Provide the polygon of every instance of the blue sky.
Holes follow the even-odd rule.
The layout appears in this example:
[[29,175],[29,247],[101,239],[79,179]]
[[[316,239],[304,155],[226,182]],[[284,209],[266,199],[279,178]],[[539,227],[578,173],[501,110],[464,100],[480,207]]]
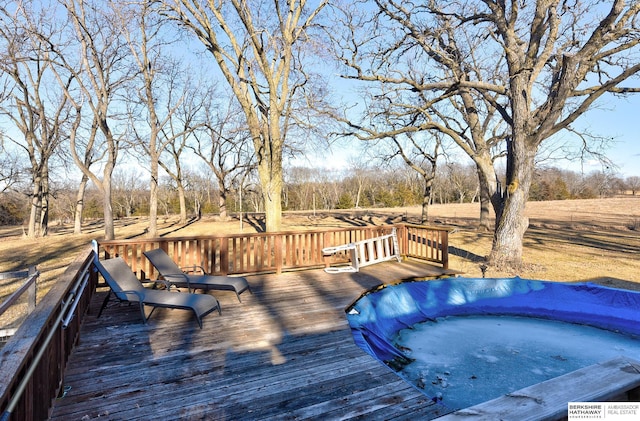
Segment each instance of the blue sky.
[[[603,151],[614,166],[611,170],[622,178],[633,176],[640,176],[640,93],[629,95],[625,97],[609,95],[602,96],[591,110],[581,116],[573,125],[574,129],[580,131],[585,130],[594,135],[610,139],[609,148]],[[355,145],[360,144],[356,139],[340,142],[328,151],[323,151],[319,155],[324,157],[328,154],[331,158],[325,160],[325,167],[329,169],[345,168],[349,161],[362,155],[361,149]],[[567,169],[578,172],[590,173],[603,170],[602,164],[594,159],[581,162],[577,159],[570,161],[560,160],[548,162],[548,166]],[[577,138],[562,131],[558,137],[569,138],[573,137],[574,145]],[[307,158],[317,163],[319,157],[312,153]]]
[[[606,152],[609,159],[618,167],[617,169],[621,176],[640,176],[640,94],[635,94],[626,98],[609,96],[596,105],[597,108],[590,110],[575,123],[577,128],[587,128],[595,134],[613,138],[612,147]],[[600,168],[594,166],[590,168],[585,166],[586,170],[596,170]]]

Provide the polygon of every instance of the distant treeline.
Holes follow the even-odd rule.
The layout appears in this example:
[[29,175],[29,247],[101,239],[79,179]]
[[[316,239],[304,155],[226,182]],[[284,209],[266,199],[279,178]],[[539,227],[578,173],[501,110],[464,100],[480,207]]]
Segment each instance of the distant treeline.
[[[295,167],[287,170],[283,199],[283,210],[321,210],[377,207],[382,208],[420,205],[423,197],[424,184],[414,171],[404,167],[382,169],[364,168],[346,170],[338,174],[322,169]],[[640,177],[635,176],[623,178],[602,172],[584,174],[556,168],[537,169],[529,199],[535,201],[598,198],[624,194],[636,195],[640,190]],[[440,168],[433,185],[431,203],[439,204],[476,202],[478,198],[478,187],[477,176],[473,167],[454,164],[450,164]],[[148,182],[143,174],[134,171],[117,173],[114,179],[113,207],[116,217],[147,216],[149,211],[149,199]],[[201,174],[191,174],[186,192],[187,205],[192,215],[215,214],[219,212],[219,191],[211,178]],[[29,219],[29,189],[23,190],[6,191],[0,194],[0,225],[21,225]],[[76,188],[72,184],[55,186],[53,198],[50,203],[49,213],[52,221],[73,222],[77,193]],[[227,196],[227,207],[229,212],[262,212],[259,187],[256,183],[247,182],[241,193],[239,187]],[[162,179],[159,197],[160,214],[167,216],[179,214],[180,210],[178,193],[170,178]],[[85,195],[84,218],[102,218],[102,198],[98,190],[90,187]]]

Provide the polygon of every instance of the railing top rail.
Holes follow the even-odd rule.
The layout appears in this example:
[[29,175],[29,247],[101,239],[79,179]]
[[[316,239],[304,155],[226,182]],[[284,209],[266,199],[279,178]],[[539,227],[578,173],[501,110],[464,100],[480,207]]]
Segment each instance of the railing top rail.
[[21,271],[0,273],[0,279],[8,279],[13,278],[28,277],[26,281],[4,301],[5,302],[0,303],[0,316],[17,301],[25,291],[27,291],[31,285],[35,282],[38,277],[40,273],[34,268],[25,271]]
[[442,231],[451,232],[456,228],[448,227],[442,227],[428,226],[424,225],[407,223],[403,223],[402,225],[409,228],[417,228],[426,229],[434,231]]
[[341,227],[337,227],[317,229],[307,229],[272,232],[250,233],[219,234],[215,233],[203,235],[172,237],[140,238],[108,240],[100,240],[99,245],[120,244],[138,244],[153,243],[161,241],[170,241],[174,242],[198,240],[198,239],[235,238],[260,237],[308,234],[334,232],[359,231],[371,231],[404,226],[414,228],[420,228],[438,231],[451,231],[451,228],[426,226],[420,225],[402,223],[400,224],[376,225]]

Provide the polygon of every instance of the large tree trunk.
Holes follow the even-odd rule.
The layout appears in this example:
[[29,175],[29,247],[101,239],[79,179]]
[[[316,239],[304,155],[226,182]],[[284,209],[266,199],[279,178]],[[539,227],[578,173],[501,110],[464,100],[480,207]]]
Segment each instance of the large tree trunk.
[[[276,124],[272,124],[268,129],[268,134],[260,133],[255,130],[254,141],[254,148],[257,153],[258,169],[258,173],[262,190],[262,195],[265,214],[265,226],[266,232],[276,232],[281,230],[282,208],[282,195],[284,183],[282,160],[283,140],[281,136],[280,127]],[[270,121],[277,122],[280,114],[272,109],[270,112]]]
[[496,224],[490,259],[491,264],[497,267],[519,268],[522,264],[523,246],[523,238],[528,226],[529,221],[525,214],[525,209],[535,164],[535,147],[532,151],[527,145],[524,135],[519,139],[507,142],[508,148],[506,179],[507,184],[502,192],[498,192],[493,197],[500,196],[500,205],[496,210]]
[[219,193],[218,201],[220,218],[221,220],[225,220],[228,218],[227,205],[226,206],[227,198],[227,193],[223,186],[220,186]]
[[[225,221],[228,217],[227,205],[228,191],[224,183],[224,176],[220,177],[217,177],[218,189],[218,203],[220,219]],[[242,189],[242,184],[239,188]]]
[[265,228],[267,232],[276,232],[281,230],[282,205],[281,201],[282,197],[283,175],[281,166],[273,166],[279,170],[274,169],[270,171],[270,167],[269,163],[264,162],[259,165],[259,173],[262,189],[262,195],[265,213]]
[[491,227],[491,201],[489,191],[486,186],[480,185],[479,193],[480,213],[478,227],[480,231],[490,231]]

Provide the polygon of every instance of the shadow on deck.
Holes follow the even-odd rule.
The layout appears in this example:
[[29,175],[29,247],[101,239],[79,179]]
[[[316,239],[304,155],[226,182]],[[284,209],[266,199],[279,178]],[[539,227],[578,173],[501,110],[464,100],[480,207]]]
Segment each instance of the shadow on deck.
[[206,419],[210,420],[305,419],[431,419],[442,415],[440,406],[435,404],[355,345],[343,310],[364,291],[381,284],[403,279],[436,277],[448,274],[443,269],[417,262],[409,261],[403,263],[389,262],[367,267],[356,273],[328,274],[321,270],[313,270],[252,276],[248,277],[254,295],[244,293],[240,304],[232,292],[214,292],[222,307],[222,315],[211,314],[204,318],[202,331],[188,311],[157,309],[146,326],[142,323],[137,308],[123,304],[111,304],[98,320],[96,316],[105,292],[96,293],[82,327],[81,342],[72,353],[65,374],[66,396],[55,401],[51,420],[126,419]]

